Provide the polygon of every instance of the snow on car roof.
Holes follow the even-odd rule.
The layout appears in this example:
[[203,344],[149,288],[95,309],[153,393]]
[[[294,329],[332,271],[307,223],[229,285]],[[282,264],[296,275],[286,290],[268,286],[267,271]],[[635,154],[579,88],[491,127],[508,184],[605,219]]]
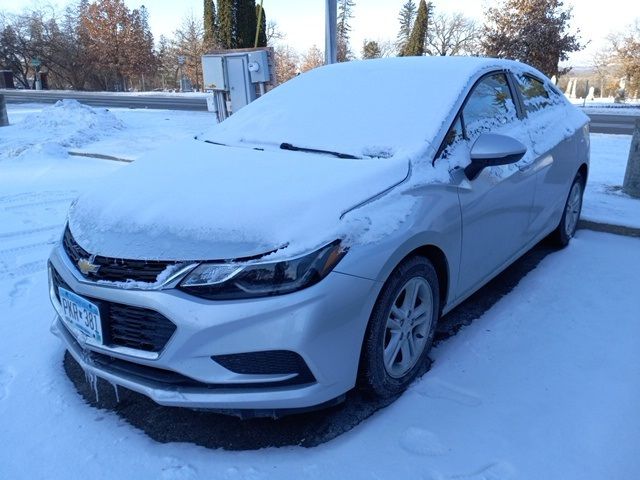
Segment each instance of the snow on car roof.
[[406,57],[348,62],[321,67],[300,75],[275,89],[214,127],[203,137],[225,144],[242,144],[278,147],[282,143],[311,148],[327,149],[362,156],[386,157],[407,149],[414,151],[423,147],[434,139],[461,94],[478,74],[494,68],[505,68],[519,64],[513,61],[475,57]]

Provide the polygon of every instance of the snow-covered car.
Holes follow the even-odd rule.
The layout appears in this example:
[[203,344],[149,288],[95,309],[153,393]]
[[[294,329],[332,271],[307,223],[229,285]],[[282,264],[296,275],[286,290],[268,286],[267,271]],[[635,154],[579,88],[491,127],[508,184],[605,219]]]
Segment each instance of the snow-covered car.
[[547,235],[566,246],[576,229],[589,165],[588,117],[573,107],[543,74],[521,63],[487,58],[423,57],[352,62],[319,68],[281,85],[198,137],[154,153],[123,168],[73,203],[64,235],[50,256],[50,295],[57,314],[52,328],[85,371],[148,396],[160,404],[256,414],[331,405],[357,385],[385,398],[400,393],[424,370],[437,321]]

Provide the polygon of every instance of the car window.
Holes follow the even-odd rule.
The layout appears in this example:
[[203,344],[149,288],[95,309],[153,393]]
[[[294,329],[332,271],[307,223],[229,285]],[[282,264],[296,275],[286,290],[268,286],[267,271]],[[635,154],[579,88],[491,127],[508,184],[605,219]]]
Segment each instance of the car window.
[[518,87],[522,95],[525,109],[527,113],[532,113],[549,106],[552,104],[549,93],[543,82],[529,75],[517,75],[516,77]]
[[507,123],[516,118],[516,108],[508,84],[506,76],[501,72],[484,77],[474,88],[463,109],[463,116],[467,137],[473,138],[483,131],[489,130],[496,126]]
[[460,120],[460,116],[458,116],[448,131],[442,143],[436,156],[436,158],[444,158],[448,157],[451,147],[457,142],[464,137],[461,119]]

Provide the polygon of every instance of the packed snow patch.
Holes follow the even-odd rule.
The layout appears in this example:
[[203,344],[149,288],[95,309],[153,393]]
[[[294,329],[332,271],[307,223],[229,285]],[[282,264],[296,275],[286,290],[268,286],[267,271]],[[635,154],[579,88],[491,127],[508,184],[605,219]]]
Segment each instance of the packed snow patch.
[[95,108],[84,105],[75,100],[65,99],[34,113],[27,115],[18,123],[11,125],[0,130],[0,159],[16,157],[25,158],[33,154],[57,157],[66,157],[68,148],[82,146],[112,135],[123,129],[124,125],[115,115],[105,108]]
[[632,197],[622,192],[622,188],[629,154],[631,139],[631,135],[597,134],[591,133],[591,162],[588,181],[583,202],[582,218],[591,221],[634,228],[640,228],[640,200]]

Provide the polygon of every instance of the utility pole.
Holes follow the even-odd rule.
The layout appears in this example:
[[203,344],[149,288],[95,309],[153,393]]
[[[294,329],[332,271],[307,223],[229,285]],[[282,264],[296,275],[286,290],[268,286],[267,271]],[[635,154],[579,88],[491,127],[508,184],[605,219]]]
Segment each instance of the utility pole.
[[336,63],[337,59],[337,0],[326,0],[326,20],[325,43],[325,64],[329,64]]

